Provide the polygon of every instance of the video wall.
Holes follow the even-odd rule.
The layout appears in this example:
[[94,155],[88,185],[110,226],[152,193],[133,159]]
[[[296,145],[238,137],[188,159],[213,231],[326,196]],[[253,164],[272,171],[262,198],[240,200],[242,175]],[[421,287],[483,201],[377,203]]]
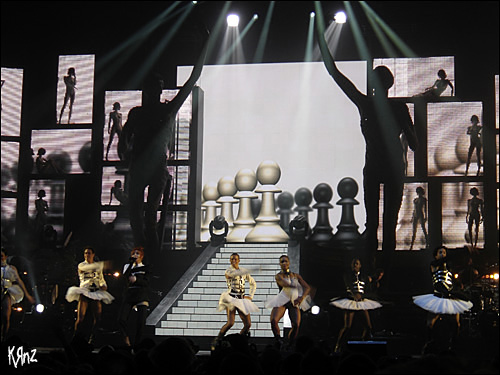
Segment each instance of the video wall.
[[[358,182],[359,192],[355,199],[361,204],[355,206],[355,218],[361,233],[364,229],[365,213],[363,204],[362,173],[364,162],[365,143],[359,127],[359,114],[355,106],[343,93],[328,74],[322,62],[316,63],[297,63],[205,66],[198,83],[205,94],[203,157],[203,186],[209,183],[217,183],[220,178],[235,175],[240,169],[249,168],[255,170],[263,160],[275,160],[281,168],[281,176],[277,187],[292,194],[303,186],[313,191],[320,182],[327,182],[335,192],[331,202],[335,207],[329,211],[330,225],[335,228],[340,221],[341,207],[335,205],[337,184],[344,177],[352,177]],[[450,177],[465,177],[466,169],[468,175],[480,178],[483,174],[483,161],[478,162],[477,147],[468,156],[471,145],[471,116],[476,115],[479,120],[477,125],[481,128],[483,112],[482,102],[461,102],[423,96],[427,101],[427,139],[418,141],[427,146],[427,155],[419,157],[426,161],[426,174],[421,182],[408,182],[405,186],[403,201],[398,219],[397,250],[418,250],[426,247],[427,243],[423,227],[428,231],[428,222],[414,226],[414,201],[417,196],[416,189],[420,186],[427,195],[427,177],[443,177],[443,183]],[[454,57],[374,59],[373,66],[385,65],[394,73],[395,83],[388,95],[406,100],[411,116],[415,121],[415,99],[441,80],[445,81],[438,96],[449,97],[456,90]],[[366,64],[362,62],[338,62],[339,68],[362,92],[366,92],[367,83]],[[442,223],[447,233],[444,239],[450,246],[467,244],[463,228],[458,225],[448,229],[451,218]],[[409,149],[407,155],[407,178],[415,177],[415,154]],[[463,207],[464,201],[451,200],[443,184],[443,207],[458,206]],[[178,67],[178,85],[182,85],[191,72],[191,67]],[[379,249],[382,244],[381,238],[383,197],[381,192],[379,230]],[[315,224],[316,214],[313,209],[309,216],[311,227]],[[483,158],[482,149],[479,158]]]

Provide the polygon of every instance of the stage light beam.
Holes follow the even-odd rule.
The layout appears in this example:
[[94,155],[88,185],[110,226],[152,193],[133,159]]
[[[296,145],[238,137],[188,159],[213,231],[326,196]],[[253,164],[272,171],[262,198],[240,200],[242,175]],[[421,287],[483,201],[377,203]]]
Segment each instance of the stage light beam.
[[273,12],[275,3],[275,1],[271,1],[269,5],[264,23],[254,57],[254,63],[261,63],[266,44]]

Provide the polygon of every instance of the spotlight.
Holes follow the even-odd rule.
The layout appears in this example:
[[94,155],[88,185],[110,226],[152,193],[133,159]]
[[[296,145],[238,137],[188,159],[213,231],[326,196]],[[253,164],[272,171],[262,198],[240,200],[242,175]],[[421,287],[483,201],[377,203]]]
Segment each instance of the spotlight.
[[496,273],[492,275],[492,278],[495,280],[499,280],[499,275],[500,274]]
[[257,20],[259,18],[258,14],[254,14],[253,17],[254,20]]
[[336,23],[342,24],[346,23],[347,18],[346,14],[342,11],[340,11],[335,14],[334,19]]
[[311,12],[310,14],[310,18],[314,18],[315,16],[315,12]]
[[227,23],[228,27],[237,27],[239,23],[239,16],[234,14],[231,14],[227,16]]
[[314,316],[315,315],[319,314],[320,310],[320,307],[316,305],[314,305],[313,307],[312,305],[311,312]]
[[121,275],[120,274],[118,271],[115,271],[113,274],[114,277],[117,278]]
[[36,310],[38,313],[42,313],[43,312],[45,308],[43,304],[37,304],[36,306]]

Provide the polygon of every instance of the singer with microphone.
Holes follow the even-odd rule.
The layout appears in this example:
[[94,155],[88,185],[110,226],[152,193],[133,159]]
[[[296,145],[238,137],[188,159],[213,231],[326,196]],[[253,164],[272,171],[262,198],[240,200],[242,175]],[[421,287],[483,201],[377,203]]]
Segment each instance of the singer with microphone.
[[139,344],[142,337],[143,330],[145,325],[146,317],[149,305],[149,266],[145,266],[142,261],[144,257],[144,247],[135,247],[131,252],[131,256],[128,263],[124,265],[123,274],[123,278],[126,284],[122,304],[118,318],[119,327],[124,339],[125,345],[133,346],[129,336],[129,327],[131,331],[134,328],[128,326],[129,315],[133,309],[137,312],[137,316],[135,330],[135,336],[133,339],[134,345]]

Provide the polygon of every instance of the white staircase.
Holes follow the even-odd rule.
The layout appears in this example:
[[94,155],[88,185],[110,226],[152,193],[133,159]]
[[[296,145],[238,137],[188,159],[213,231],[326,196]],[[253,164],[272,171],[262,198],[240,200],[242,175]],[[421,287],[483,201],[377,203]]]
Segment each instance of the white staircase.
[[[251,314],[252,325],[250,331],[252,337],[273,337],[270,324],[270,314],[271,310],[264,307],[265,301],[270,297],[276,295],[279,291],[274,278],[279,269],[279,256],[288,253],[288,243],[229,243],[214,254],[189,285],[180,295],[156,325],[155,334],[159,336],[210,336],[215,337],[227,320],[225,311],[217,311],[220,294],[227,289],[224,272],[230,266],[229,259],[231,254],[235,252],[240,255],[240,266],[251,270],[251,273],[257,284],[257,288],[253,301],[260,308],[259,312]],[[236,315],[236,323],[226,334],[238,333],[243,327],[241,320]],[[280,329],[283,333],[283,321],[280,321]]]

